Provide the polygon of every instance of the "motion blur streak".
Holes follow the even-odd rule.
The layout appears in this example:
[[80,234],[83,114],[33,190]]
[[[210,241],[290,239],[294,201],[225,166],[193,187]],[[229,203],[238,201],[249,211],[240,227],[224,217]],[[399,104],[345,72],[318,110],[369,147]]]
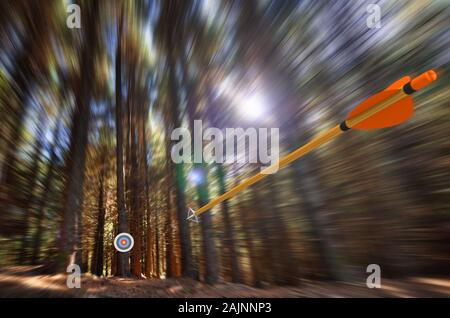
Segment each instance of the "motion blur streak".
[[[136,296],[290,296],[450,296],[450,88],[450,3],[446,1],[273,1],[263,0],[227,1],[17,0],[0,2],[0,296],[83,296],[90,295],[127,297]],[[193,130],[193,120],[202,120],[204,127],[280,128],[280,156],[307,142],[313,134],[338,124],[354,106],[405,75],[415,76],[429,69],[436,69],[440,79],[426,90],[417,93],[414,118],[394,128],[365,133],[356,131],[319,149],[201,216],[200,224],[186,221],[188,207],[198,208],[260,169],[259,164],[175,164],[171,159],[171,131],[179,126]],[[64,285],[67,265],[79,264],[83,272],[82,289],[74,292]],[[114,237],[121,232],[131,233],[135,243],[132,251],[118,255],[113,246]],[[378,264],[381,269],[381,289],[368,289],[366,284],[368,264]],[[71,4],[79,5],[81,28],[68,28],[67,19],[77,19],[67,7]],[[118,282],[112,276],[130,277]],[[102,285],[92,275],[101,276]]]

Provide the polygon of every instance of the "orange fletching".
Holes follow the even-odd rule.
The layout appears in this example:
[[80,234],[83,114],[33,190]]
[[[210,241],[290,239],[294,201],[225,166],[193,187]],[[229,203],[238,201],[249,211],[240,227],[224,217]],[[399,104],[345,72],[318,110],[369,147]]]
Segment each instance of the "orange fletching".
[[[352,127],[352,129],[363,130],[376,129],[389,127],[397,125],[411,117],[414,111],[413,100],[409,95],[376,114]],[[385,90],[370,97],[364,101],[351,111],[346,119],[350,119],[360,113],[370,108],[388,98],[403,88],[404,85],[411,81],[411,77],[405,76],[391,85]]]

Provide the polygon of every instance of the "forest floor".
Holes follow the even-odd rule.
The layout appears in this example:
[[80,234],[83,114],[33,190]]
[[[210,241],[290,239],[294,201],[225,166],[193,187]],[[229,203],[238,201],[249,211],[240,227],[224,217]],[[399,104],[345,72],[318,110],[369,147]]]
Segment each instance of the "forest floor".
[[304,297],[438,297],[450,297],[450,278],[413,278],[398,280],[382,279],[382,289],[368,289],[364,283],[346,283],[303,280],[298,287],[267,287],[263,289],[259,289],[240,284],[226,283],[221,283],[211,286],[189,279],[168,279],[160,280],[109,278],[101,278],[90,275],[83,275],[81,279],[81,289],[69,289],[66,285],[66,274],[49,275],[40,273],[39,267],[23,266],[0,268],[0,297],[85,297],[90,298],[107,297],[125,297],[188,298],[219,297],[231,298],[252,297],[258,298],[281,297],[291,298]]

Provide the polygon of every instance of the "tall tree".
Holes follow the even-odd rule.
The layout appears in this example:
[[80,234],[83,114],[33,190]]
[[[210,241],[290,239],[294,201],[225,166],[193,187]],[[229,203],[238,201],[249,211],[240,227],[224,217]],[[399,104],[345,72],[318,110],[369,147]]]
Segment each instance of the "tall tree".
[[[171,127],[175,128],[181,127],[181,123],[179,107],[180,106],[179,89],[176,71],[177,61],[176,56],[180,53],[176,49],[175,45],[177,42],[177,34],[180,34],[180,29],[182,26],[179,22],[183,20],[183,16],[189,6],[188,0],[180,3],[176,1],[170,0],[164,1],[156,30],[167,57],[169,84],[170,107],[171,115]],[[186,181],[184,168],[183,164],[176,164],[171,161],[173,170],[175,171],[173,183],[176,191],[176,207],[179,229],[181,252],[182,272],[183,276],[194,277],[192,258],[192,248],[188,221],[186,218],[187,214],[187,210],[185,194]]]
[[102,145],[100,164],[101,165],[100,170],[99,176],[98,199],[97,204],[98,208],[97,215],[97,221],[94,240],[94,247],[93,254],[91,262],[91,269],[92,273],[98,276],[103,276],[104,260],[104,238],[105,216],[105,183],[107,168],[106,166],[107,162],[107,157],[108,153],[105,145]]
[[[118,233],[129,233],[129,228],[125,206],[124,183],[124,174],[123,133],[123,117],[122,84],[122,56],[121,52],[122,38],[124,19],[124,6],[122,5],[120,9],[120,14],[117,31],[116,67],[116,80],[115,84],[116,96],[116,161],[117,195],[118,217]],[[131,275],[130,274],[129,253],[118,253],[117,271],[116,275],[124,277]]]
[[83,193],[84,171],[86,155],[86,148],[88,140],[88,132],[91,114],[90,104],[91,98],[91,91],[90,78],[94,68],[94,58],[99,39],[97,22],[99,13],[99,2],[86,1],[83,6],[86,17],[83,21],[83,35],[84,39],[80,59],[80,73],[79,82],[75,90],[76,102],[76,106],[72,118],[72,122],[69,152],[67,157],[66,180],[63,203],[63,218],[61,226],[60,257],[58,261],[58,265],[61,270],[65,270],[67,265],[74,264],[81,265],[81,257],[82,253],[80,244],[82,217],[81,208],[83,200]]
[[[235,234],[231,218],[229,204],[228,200],[222,203],[221,205],[223,221],[224,221],[224,245],[225,249],[223,252],[223,258],[224,256],[226,266],[229,267],[230,271],[231,281],[235,283],[241,282],[241,272],[236,251]],[[218,164],[216,167],[216,172],[219,185],[219,196],[227,192],[225,181],[225,170],[222,164]]]

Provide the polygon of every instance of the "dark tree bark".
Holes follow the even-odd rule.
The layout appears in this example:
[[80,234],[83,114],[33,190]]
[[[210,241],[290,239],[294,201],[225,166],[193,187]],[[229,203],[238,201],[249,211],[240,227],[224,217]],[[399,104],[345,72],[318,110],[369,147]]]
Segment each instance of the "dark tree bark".
[[[219,277],[219,270],[218,266],[217,253],[214,241],[212,220],[212,216],[209,210],[202,215],[200,225],[201,223],[203,249],[203,253],[205,268],[205,282],[209,284],[213,284],[217,282]],[[209,201],[209,193],[207,183],[207,169],[205,165],[197,165],[196,169],[203,174],[202,178],[203,182],[197,186],[198,203],[200,207],[208,203]]]
[[[339,280],[340,276],[339,267],[335,260],[334,252],[329,243],[328,237],[324,231],[325,224],[323,214],[320,208],[324,201],[321,197],[320,185],[318,178],[314,173],[316,170],[314,164],[314,157],[312,153],[307,156],[293,163],[292,167],[295,173],[295,177],[293,181],[301,196],[303,210],[309,223],[309,233],[320,263],[322,268],[322,273],[325,278]],[[304,144],[308,141],[308,136],[303,136],[295,147],[292,139],[289,146],[293,149],[299,144]]]
[[[129,227],[125,207],[124,182],[123,136],[123,117],[122,84],[122,77],[121,65],[122,61],[121,56],[121,45],[123,29],[123,19],[124,11],[122,6],[121,11],[120,20],[118,26],[116,61],[116,143],[116,157],[117,163],[116,167],[117,187],[118,226],[118,233],[129,233]],[[116,274],[117,276],[126,277],[130,275],[129,253],[117,253],[117,269]]]
[[[150,200],[148,195],[148,191],[146,189],[147,201],[147,214],[146,218],[147,222],[146,237],[147,235],[145,252],[146,254],[145,274],[147,278],[152,277],[153,273],[153,269],[155,262],[153,255],[153,248],[154,244],[153,235],[155,231],[155,227],[152,223],[151,214],[152,214],[152,210],[150,206]],[[148,190],[149,186],[149,185],[145,186]]]
[[155,236],[155,268],[155,274],[158,279],[161,275],[161,256],[160,239],[161,237],[159,227],[160,229],[160,220],[159,216],[161,208],[159,197],[159,190],[157,196],[156,200],[155,219],[155,229],[156,227]]
[[260,280],[269,283],[273,283],[273,277],[275,270],[276,262],[280,262],[282,260],[276,260],[274,256],[275,251],[271,249],[272,245],[273,234],[271,230],[271,224],[268,223],[266,207],[264,206],[263,197],[261,193],[261,183],[254,185],[249,189],[251,194],[252,207],[249,213],[252,217],[252,223],[255,227],[254,235],[255,239],[254,246],[254,252],[259,269],[258,271]]
[[94,60],[93,55],[96,53],[97,37],[98,3],[93,1],[90,7],[85,6],[86,17],[83,27],[85,39],[82,50],[81,57],[81,82],[76,92],[76,107],[72,119],[72,123],[70,145],[69,153],[67,159],[67,169],[63,203],[63,221],[61,226],[60,253],[61,258],[58,261],[59,268],[64,271],[69,264],[74,264],[82,265],[82,254],[80,242],[82,226],[82,216],[83,188],[86,152],[86,148],[88,140],[88,132],[91,114],[90,106],[91,84],[89,79],[94,69]]
[[[219,277],[219,270],[217,253],[215,245],[213,225],[212,222],[212,217],[208,210],[202,217],[201,227],[202,231],[202,241],[205,270],[205,282],[212,284],[216,283]],[[208,170],[206,164],[196,163],[194,166],[202,176],[203,183],[197,185],[196,189],[198,197],[198,202],[199,206],[203,206],[209,202],[209,193],[207,180]],[[188,106],[187,111],[191,133],[191,144],[194,144],[193,135],[194,137],[194,125],[195,115],[194,108]],[[183,78],[189,85],[190,89],[194,89],[194,84],[190,86],[186,68],[184,68]],[[193,104],[196,99],[195,94],[191,92],[190,101],[188,104]]]
[[[179,227],[180,242],[182,259],[182,275],[188,277],[194,277],[195,275],[193,270],[192,255],[192,249],[189,226],[187,218],[187,211],[185,195],[185,176],[183,164],[175,164],[171,159],[170,161],[172,168],[175,172],[173,181],[176,191],[176,208]],[[181,127],[181,122],[179,116],[178,105],[179,107],[178,87],[175,72],[176,64],[175,59],[171,56],[169,63],[169,84],[171,100],[172,127]]]
[[[255,235],[254,230],[252,226],[250,216],[251,210],[248,206],[248,203],[242,199],[245,194],[241,194],[241,198],[239,200],[237,205],[240,212],[242,223],[242,229],[244,232],[245,246],[247,250],[248,255],[250,264],[251,278],[250,284],[255,287],[258,288],[262,287],[261,274],[260,266],[259,266],[255,249]],[[241,181],[239,177],[236,178],[235,186],[239,184]]]
[[[219,277],[219,270],[217,253],[215,245],[212,217],[208,210],[202,217],[201,227],[202,231],[202,241],[205,270],[205,281],[209,284],[213,284],[217,282]],[[189,98],[187,109],[188,116],[191,133],[191,144],[194,145],[194,130],[195,110],[192,105],[196,104],[195,89],[195,85],[192,84],[188,77],[186,63],[183,58],[183,78],[190,90],[194,90]],[[199,206],[203,206],[209,202],[209,193],[207,180],[208,170],[206,164],[202,163],[193,164],[194,166],[202,176],[203,183],[197,185],[196,189],[198,197]]]
[[104,194],[105,190],[106,158],[106,151],[104,157],[102,161],[102,165],[99,180],[98,200],[97,202],[98,206],[97,223],[94,245],[94,249],[93,254],[91,268],[92,273],[98,276],[103,276],[104,258],[104,236],[105,214],[105,205]]
[[142,233],[141,229],[142,209],[142,179],[139,174],[140,170],[139,166],[140,166],[138,155],[138,143],[137,139],[136,128],[139,125],[138,120],[139,122],[136,106],[133,102],[130,108],[132,113],[130,117],[132,120],[129,129],[131,129],[130,138],[131,143],[130,148],[131,153],[130,156],[130,175],[130,196],[132,217],[131,218],[131,234],[134,239],[134,246],[131,252],[131,274],[140,278],[142,270],[141,263]]
[[[146,120],[144,119],[142,128],[143,142],[143,153],[144,175],[145,183],[144,183],[146,214],[146,224],[147,222],[146,235],[145,256],[146,263],[144,272],[147,278],[150,278],[152,275],[152,269],[154,264],[153,251],[153,235],[155,228],[151,221],[151,215],[152,211],[151,209],[149,191],[150,191],[150,187],[149,170],[147,160],[148,147],[146,135]],[[145,117],[147,119],[148,110]]]
[[276,175],[269,175],[260,185],[261,201],[264,207],[264,225],[266,229],[266,234],[270,239],[265,243],[268,248],[268,254],[270,254],[273,260],[271,276],[271,283],[281,285],[297,285],[299,281],[299,266],[295,255],[292,251],[292,237],[289,236],[289,231],[284,219],[283,207],[280,206],[280,190],[280,186],[272,186],[277,183]]
[[[167,187],[166,209],[167,213],[165,223],[165,234],[168,239],[166,239],[166,277],[175,277],[176,274],[174,268],[174,244],[173,240],[174,240],[172,224],[173,223],[172,212],[172,195],[170,186]],[[170,170],[171,169],[167,169],[167,176],[170,180],[172,174]],[[169,152],[167,154],[167,160],[171,160]]]
[[[241,283],[241,276],[239,264],[237,255],[235,245],[234,229],[232,223],[229,208],[229,204],[228,199],[221,204],[222,214],[224,222],[224,231],[225,237],[224,244],[225,250],[223,251],[224,263],[229,266],[230,270],[231,281],[235,283]],[[216,168],[217,177],[219,182],[219,195],[223,194],[227,191],[225,183],[225,171],[223,165],[217,163]]]

